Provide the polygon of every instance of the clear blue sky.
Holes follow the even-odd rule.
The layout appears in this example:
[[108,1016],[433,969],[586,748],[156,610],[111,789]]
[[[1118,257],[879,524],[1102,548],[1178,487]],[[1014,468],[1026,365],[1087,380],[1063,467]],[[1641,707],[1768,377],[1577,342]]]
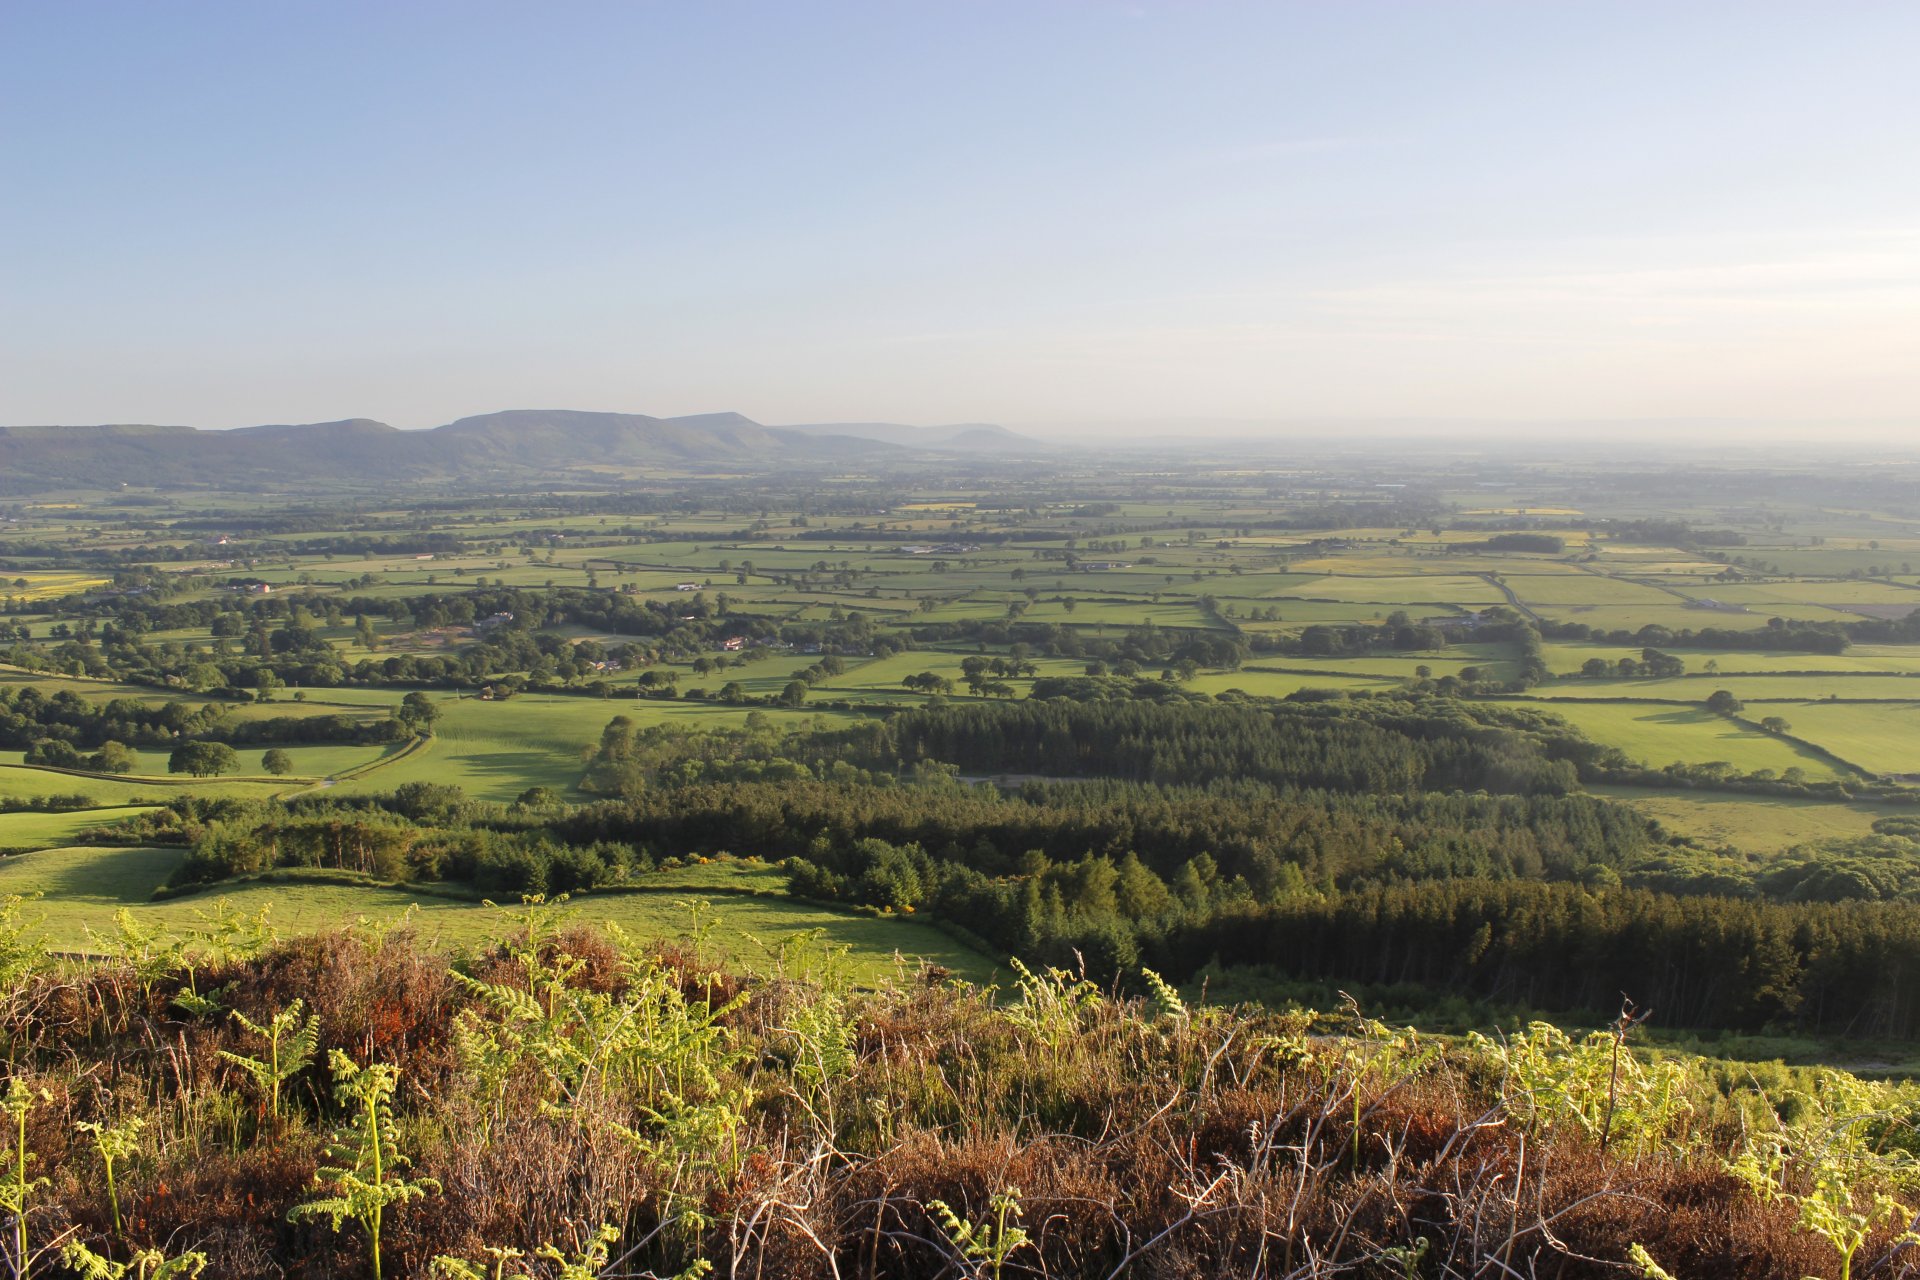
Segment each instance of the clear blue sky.
[[1918,420],[1920,386],[1920,5],[1909,3],[1102,3],[542,2],[3,0],[0,15],[0,422],[167,421],[219,426],[365,415],[415,427],[502,407],[570,407],[670,414],[734,408],[762,420],[991,420],[1029,426],[1303,418]]

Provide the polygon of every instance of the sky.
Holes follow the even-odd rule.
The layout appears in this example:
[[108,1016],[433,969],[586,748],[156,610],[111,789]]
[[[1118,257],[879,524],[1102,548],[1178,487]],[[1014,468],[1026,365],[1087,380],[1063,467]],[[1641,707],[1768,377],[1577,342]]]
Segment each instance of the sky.
[[1092,0],[893,0],[887,3],[330,0],[0,0],[0,423],[170,422],[215,427],[366,416],[413,428],[503,408],[582,408],[669,415],[734,409],[762,421],[993,421],[1028,429],[1151,434],[1198,423],[1255,431],[1270,423],[1685,421],[1707,435],[1920,432],[1920,4],[1554,2],[1097,3]]

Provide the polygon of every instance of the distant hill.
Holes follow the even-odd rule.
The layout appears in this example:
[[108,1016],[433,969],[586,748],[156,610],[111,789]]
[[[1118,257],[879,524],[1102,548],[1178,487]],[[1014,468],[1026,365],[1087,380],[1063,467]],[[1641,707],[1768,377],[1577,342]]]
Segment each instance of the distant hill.
[[907,447],[881,438],[831,430],[766,427],[734,412],[673,418],[567,410],[512,410],[461,419],[430,430],[404,431],[371,419],[205,431],[183,426],[125,425],[0,427],[0,492],[22,493],[61,487],[111,487],[120,485],[277,487],[304,479],[348,483],[532,479],[588,470],[622,470],[783,467],[859,463],[879,458],[908,456]]
[[448,472],[448,462],[422,433],[406,433],[382,423],[358,419],[301,426],[277,425],[214,433],[180,426],[127,425],[0,428],[0,491],[21,492],[54,487],[136,485],[184,486],[251,482],[274,475],[285,481],[304,475],[338,475],[344,479],[380,476],[397,480],[421,479]]
[[972,423],[922,427],[890,423],[816,423],[787,426],[785,430],[812,435],[837,435],[881,442],[907,448],[944,451],[983,451],[996,449],[1029,452],[1054,451],[1054,446],[994,424]]

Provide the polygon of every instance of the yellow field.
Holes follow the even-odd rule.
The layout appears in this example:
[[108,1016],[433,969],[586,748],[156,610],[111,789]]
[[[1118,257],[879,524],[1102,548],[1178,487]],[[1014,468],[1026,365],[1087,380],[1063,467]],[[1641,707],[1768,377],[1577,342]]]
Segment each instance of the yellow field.
[[104,577],[65,572],[28,572],[10,574],[0,573],[0,596],[29,600],[57,598],[105,586],[110,580]]

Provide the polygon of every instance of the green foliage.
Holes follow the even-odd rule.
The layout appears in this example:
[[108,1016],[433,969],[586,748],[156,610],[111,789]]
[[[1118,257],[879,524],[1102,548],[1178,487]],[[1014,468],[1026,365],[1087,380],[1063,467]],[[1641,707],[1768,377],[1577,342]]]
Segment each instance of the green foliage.
[[395,719],[410,733],[417,735],[430,735],[441,714],[439,708],[425,693],[416,690],[405,695],[394,713]]
[[82,1280],[189,1280],[202,1274],[208,1264],[207,1255],[199,1252],[189,1252],[169,1258],[157,1249],[136,1249],[126,1262],[119,1262],[96,1253],[82,1242],[70,1241],[62,1246],[62,1262]]
[[240,760],[233,748],[223,743],[207,741],[185,742],[174,749],[169,758],[168,769],[170,773],[187,773],[197,777],[208,777],[236,771]]
[[157,982],[178,970],[184,963],[188,943],[186,937],[177,931],[143,925],[130,909],[121,908],[113,914],[114,933],[110,937],[95,939],[116,962],[127,967],[149,996]]
[[275,1013],[263,1027],[235,1009],[231,1016],[252,1035],[266,1042],[266,1057],[258,1058],[239,1055],[226,1050],[219,1051],[221,1058],[242,1068],[251,1078],[268,1103],[268,1113],[277,1123],[282,1117],[282,1086],[306,1068],[312,1061],[319,1040],[319,1020],[317,1015],[305,1015],[304,1001],[298,998]]
[[114,1230],[118,1233],[124,1230],[116,1176],[116,1166],[139,1150],[140,1133],[148,1123],[144,1117],[133,1115],[116,1125],[107,1125],[96,1122],[80,1122],[76,1128],[91,1135],[101,1160]]
[[[1855,1257],[1878,1225],[1908,1222],[1915,1211],[1886,1190],[1920,1191],[1920,1155],[1916,1155],[1911,1102],[1894,1087],[1837,1071],[1817,1069],[1808,1087],[1781,1091],[1747,1116],[1740,1148],[1725,1166],[1765,1203],[1784,1199],[1796,1205],[1801,1228],[1828,1242],[1841,1260],[1840,1279],[1848,1280]],[[1902,1247],[1920,1242],[1920,1236],[1909,1230],[1898,1233],[1893,1243]]]
[[1639,1267],[1645,1280],[1677,1280],[1674,1276],[1654,1260],[1643,1245],[1636,1242],[1629,1247],[1629,1258],[1633,1265]]
[[987,1215],[977,1220],[962,1218],[944,1201],[936,1199],[929,1202],[927,1208],[962,1264],[973,1277],[999,1280],[1009,1259],[1020,1250],[1032,1246],[1031,1237],[1019,1223],[1021,1212],[1018,1188],[1008,1187],[991,1196]]
[[9,1135],[11,1150],[4,1177],[0,1177],[0,1207],[13,1221],[13,1266],[16,1280],[28,1280],[34,1255],[30,1248],[29,1223],[30,1202],[35,1194],[49,1185],[45,1177],[29,1177],[29,1170],[37,1158],[28,1148],[27,1119],[36,1101],[51,1102],[50,1091],[30,1088],[17,1073],[10,1080],[6,1094],[0,1097],[0,1109],[11,1122]]
[[[595,1280],[604,1275],[609,1264],[612,1246],[620,1240],[619,1229],[604,1224],[584,1249],[570,1254],[551,1244],[543,1244],[534,1251],[534,1258],[553,1264],[552,1280]],[[524,1261],[527,1255],[519,1249],[488,1247],[490,1265],[477,1264],[446,1255],[435,1256],[430,1268],[431,1274],[441,1280],[505,1280],[508,1265],[516,1265],[515,1275],[534,1274]],[[703,1275],[709,1264],[700,1263],[701,1270],[688,1269],[683,1275]]]
[[0,991],[9,995],[18,991],[27,978],[48,966],[47,952],[26,912],[26,898],[19,894],[0,895]]
[[1517,1120],[1534,1132],[1560,1120],[1571,1120],[1604,1150],[1616,1145],[1636,1155],[1661,1148],[1675,1149],[1684,1144],[1684,1126],[1695,1109],[1687,1071],[1675,1062],[1663,1060],[1649,1065],[1623,1047],[1624,1032],[1597,1031],[1576,1042],[1550,1023],[1533,1022],[1522,1033],[1495,1040],[1474,1032],[1469,1042],[1499,1072],[1504,1107]]
[[362,1067],[337,1048],[329,1055],[337,1104],[349,1114],[346,1124],[336,1131],[326,1153],[330,1163],[318,1169],[314,1186],[333,1193],[301,1204],[289,1212],[289,1219],[325,1218],[336,1233],[351,1218],[367,1233],[373,1280],[382,1280],[381,1233],[387,1211],[441,1190],[433,1179],[408,1180],[404,1173],[411,1161],[401,1152],[391,1104],[399,1075],[397,1069],[385,1063]]
[[1015,974],[1018,999],[1004,1007],[1004,1017],[1031,1039],[1049,1050],[1058,1050],[1071,1038],[1079,1034],[1087,1018],[1104,1006],[1104,1001],[1097,985],[1066,970],[1048,967],[1039,973],[1032,972],[1016,957],[1008,961]]
[[851,1074],[856,1061],[856,1036],[853,1021],[847,1015],[843,998],[829,989],[797,1000],[784,1021],[783,1030],[792,1045],[792,1076],[803,1102],[815,1113],[823,1115],[825,1127],[830,1133],[835,1127],[831,1108],[840,1083]]
[[1141,969],[1141,976],[1148,989],[1148,1008],[1155,1019],[1185,1020],[1189,1015],[1188,1009],[1176,990],[1159,975],[1150,969]]

